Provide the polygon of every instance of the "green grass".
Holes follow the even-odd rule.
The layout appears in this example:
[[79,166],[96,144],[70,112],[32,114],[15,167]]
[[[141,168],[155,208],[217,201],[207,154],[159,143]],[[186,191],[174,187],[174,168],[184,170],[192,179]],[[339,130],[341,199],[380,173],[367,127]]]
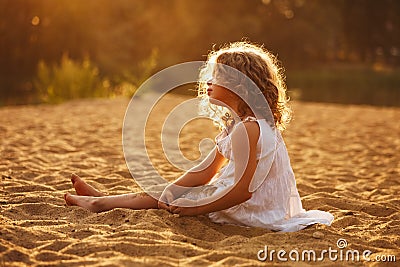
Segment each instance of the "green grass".
[[[65,55],[62,56],[59,64],[54,64],[50,65],[43,61],[39,62],[36,75],[33,80],[34,87],[38,101],[48,103],[60,103],[67,100],[83,98],[104,97],[124,96],[131,97],[142,83],[151,76],[155,69],[157,61],[157,50],[153,50],[149,57],[138,63],[133,70],[128,70],[115,76],[110,79],[104,75],[100,74],[98,67],[93,64],[89,59],[78,60],[74,60]],[[25,98],[22,94],[20,98]]]
[[328,102],[348,104],[363,104],[385,106],[400,106],[400,69],[389,69],[377,71],[370,67],[358,66],[337,66],[333,67],[324,67],[300,70],[288,70],[286,74],[287,76],[287,83],[289,94],[293,99],[297,99],[305,101],[322,102]]
[[107,83],[100,78],[98,69],[87,59],[86,59],[81,62],[74,61],[64,54],[59,65],[48,66],[45,62],[40,62],[38,66],[37,76],[34,81],[34,85],[38,91],[40,99],[44,102],[51,103],[59,103],[67,99],[72,99],[92,97],[103,97],[107,96]]

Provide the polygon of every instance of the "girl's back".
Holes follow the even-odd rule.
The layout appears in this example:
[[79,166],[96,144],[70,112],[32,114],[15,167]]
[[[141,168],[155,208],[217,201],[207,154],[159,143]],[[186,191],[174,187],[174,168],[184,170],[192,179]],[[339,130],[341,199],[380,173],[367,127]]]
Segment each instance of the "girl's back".
[[[278,231],[297,231],[311,224],[318,223],[330,224],[334,217],[329,213],[321,211],[310,211],[306,212],[302,207],[301,200],[296,187],[295,177],[290,164],[290,161],[286,147],[279,130],[273,130],[268,124],[266,120],[257,120],[249,116],[245,121],[257,121],[260,129],[260,135],[257,146],[257,157],[258,163],[257,168],[250,186],[250,191],[252,191],[252,197],[247,201],[226,210],[215,212],[209,214],[210,219],[216,222],[223,223],[227,223],[266,228]],[[222,133],[216,139],[218,148],[221,154],[230,159],[228,165],[209,183],[221,189],[225,187],[233,186],[235,182],[234,171],[234,160],[230,151],[231,145],[231,140],[230,136]],[[221,191],[217,189],[214,193]]]

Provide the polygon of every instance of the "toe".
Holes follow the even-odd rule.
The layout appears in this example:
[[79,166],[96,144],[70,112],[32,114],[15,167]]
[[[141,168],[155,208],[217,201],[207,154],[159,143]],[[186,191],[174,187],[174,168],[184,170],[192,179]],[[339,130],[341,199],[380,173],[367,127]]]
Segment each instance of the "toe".
[[64,198],[67,205],[70,206],[71,204],[71,203],[68,199],[71,194],[70,193],[66,193],[65,195],[64,193]]
[[80,177],[75,174],[73,172],[71,175],[71,181],[74,185],[76,181],[77,183],[77,181],[79,178]]

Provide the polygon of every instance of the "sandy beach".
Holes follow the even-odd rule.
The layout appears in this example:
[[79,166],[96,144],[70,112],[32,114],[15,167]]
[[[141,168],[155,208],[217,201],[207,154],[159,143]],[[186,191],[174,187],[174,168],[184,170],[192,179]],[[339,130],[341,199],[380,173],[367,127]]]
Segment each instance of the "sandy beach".
[[[331,212],[335,218],[331,226],[315,225],[296,233],[277,233],[264,229],[214,224],[205,216],[179,218],[163,210],[138,211],[121,209],[95,214],[78,207],[67,207],[62,196],[67,192],[75,193],[68,177],[75,172],[92,185],[109,194],[140,192],[139,187],[129,173],[124,159],[121,135],[124,115],[129,99],[117,98],[72,101],[57,105],[0,107],[0,172],[1,176],[0,197],[0,266],[237,266],[294,265],[292,261],[280,262],[274,254],[273,260],[259,261],[256,254],[267,246],[269,250],[284,250],[288,253],[292,250],[314,250],[318,253],[329,248],[343,250],[371,251],[369,263],[360,257],[360,261],[330,260],[327,256],[321,261],[301,261],[295,264],[301,266],[316,265],[395,266],[395,263],[376,261],[394,255],[400,262],[400,109],[377,107],[293,102],[294,118],[284,135],[297,181],[297,185],[305,209],[317,209]],[[160,152],[159,130],[165,113],[186,97],[171,95],[153,115],[147,128],[149,154],[154,164],[158,166],[162,175],[171,181],[182,173],[169,164]],[[181,149],[188,158],[198,155],[197,147],[205,132],[216,134],[216,130],[208,121],[198,121],[183,129]],[[339,249],[337,243],[338,239],[345,239],[347,246]]]

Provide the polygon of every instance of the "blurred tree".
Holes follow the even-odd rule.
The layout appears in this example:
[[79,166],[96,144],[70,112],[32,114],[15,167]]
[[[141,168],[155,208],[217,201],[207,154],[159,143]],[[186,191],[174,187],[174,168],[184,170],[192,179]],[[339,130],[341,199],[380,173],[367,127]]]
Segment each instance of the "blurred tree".
[[[16,96],[22,92],[26,94],[32,89],[29,79],[34,70],[36,66],[32,67],[37,61],[36,55],[38,48],[35,44],[38,37],[35,27],[32,23],[36,7],[32,1],[20,1],[0,1],[0,8],[0,83],[1,87],[0,92],[2,97],[7,93]],[[30,46],[30,54],[25,53],[26,46]]]
[[86,0],[0,0],[0,104],[13,97],[34,97],[36,93],[31,85],[37,70],[38,64],[41,60],[49,64],[57,63],[64,53],[77,62],[87,57],[98,68],[100,76],[107,76],[118,82],[127,77],[143,77],[142,73],[150,73],[149,68],[143,68],[143,62],[154,62],[154,51],[158,51],[158,69],[180,62],[191,60],[203,60],[213,44],[218,47],[226,42],[240,40],[245,37],[254,42],[263,43],[283,61],[285,66],[296,68],[335,61],[366,63],[370,64],[378,61],[394,65],[399,64],[400,48],[400,1],[392,0],[327,0],[323,1],[309,0],[226,0],[214,1],[210,0],[196,1],[174,0]]
[[344,23],[343,33],[345,37],[347,54],[349,60],[354,60],[362,62],[372,62],[379,60],[389,61],[393,57],[398,57],[398,51],[400,48],[400,1],[388,0],[377,1],[371,0],[355,0],[353,1],[342,1],[341,5],[342,15]]

